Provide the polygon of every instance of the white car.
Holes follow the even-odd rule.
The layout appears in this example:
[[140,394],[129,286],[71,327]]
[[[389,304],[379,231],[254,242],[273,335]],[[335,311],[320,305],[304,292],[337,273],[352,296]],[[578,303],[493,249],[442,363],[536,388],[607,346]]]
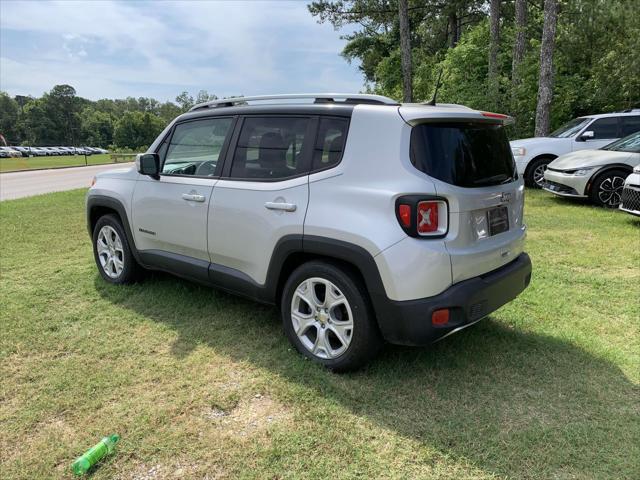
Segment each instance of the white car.
[[622,193],[622,197],[619,209],[640,217],[640,164],[633,169],[633,173],[626,178]]
[[18,151],[11,147],[5,146],[0,146],[0,157],[7,158],[9,158],[22,157],[22,153]]
[[640,131],[596,150],[584,150],[570,153],[559,157],[548,165],[544,174],[543,189],[561,196],[589,198],[594,204],[610,208],[615,208],[619,207],[624,181],[635,166],[640,164]]
[[539,137],[516,140],[510,142],[518,173],[524,176],[526,185],[535,188],[541,188],[546,167],[550,162],[561,155],[575,151],[589,149],[598,149],[618,139],[636,132],[640,130],[640,108],[623,112],[586,116],[577,118],[572,120],[546,137]]
[[376,354],[383,339],[396,344],[425,345],[470,326],[513,299],[529,285],[532,263],[525,252],[524,183],[516,173],[505,130],[510,117],[451,105],[399,104],[390,98],[357,94],[305,94],[231,98],[197,105],[171,123],[136,161],[136,167],[99,173],[87,196],[87,219],[98,270],[103,279],[115,285],[134,281],[141,268],[162,270],[270,304],[279,305],[285,333],[298,351],[335,371],[356,368]]

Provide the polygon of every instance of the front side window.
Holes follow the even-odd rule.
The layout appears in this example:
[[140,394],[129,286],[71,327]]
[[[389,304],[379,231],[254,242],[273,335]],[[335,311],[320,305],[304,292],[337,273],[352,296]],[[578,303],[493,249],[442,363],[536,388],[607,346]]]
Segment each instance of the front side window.
[[312,170],[320,170],[331,167],[339,163],[342,157],[349,121],[343,118],[321,118],[320,120],[318,133],[314,150]]
[[307,172],[308,168],[305,164],[303,151],[308,140],[307,133],[310,120],[308,117],[247,117],[244,121],[233,159],[230,176],[236,178],[262,180],[272,180],[283,179],[299,175]]
[[216,176],[217,167],[220,154],[226,138],[229,133],[233,122],[233,118],[210,118],[177,124],[169,142],[161,147],[160,152],[161,157],[166,147],[166,155],[162,170],[163,174],[175,175]]
[[569,138],[575,136],[591,119],[581,117],[572,120],[565,124],[561,127],[553,132],[549,135],[550,137],[563,138]]
[[612,139],[618,137],[618,117],[610,117],[608,118],[602,118],[595,121],[587,127],[587,131],[594,131],[594,139]]

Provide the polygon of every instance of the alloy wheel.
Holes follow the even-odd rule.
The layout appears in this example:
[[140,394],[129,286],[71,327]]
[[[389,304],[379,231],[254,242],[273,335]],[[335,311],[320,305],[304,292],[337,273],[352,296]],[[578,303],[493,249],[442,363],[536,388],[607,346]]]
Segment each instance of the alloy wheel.
[[353,337],[353,314],[348,300],[336,285],[327,279],[316,277],[305,280],[299,284],[294,293],[291,305],[291,319],[294,332],[304,347],[315,356],[322,359],[334,359],[345,353],[349,346]]
[[118,278],[124,269],[124,252],[122,242],[119,235],[113,227],[106,225],[100,229],[97,240],[97,247],[98,257],[102,268],[106,275],[113,279]]
[[547,166],[546,164],[542,164],[538,166],[534,170],[533,174],[533,178],[534,182],[537,186],[542,187],[544,180],[544,174],[546,170]]
[[621,196],[624,184],[624,178],[613,175],[615,176],[608,177],[601,182],[598,191],[598,199],[605,205],[611,207],[615,207],[619,205],[621,201]]

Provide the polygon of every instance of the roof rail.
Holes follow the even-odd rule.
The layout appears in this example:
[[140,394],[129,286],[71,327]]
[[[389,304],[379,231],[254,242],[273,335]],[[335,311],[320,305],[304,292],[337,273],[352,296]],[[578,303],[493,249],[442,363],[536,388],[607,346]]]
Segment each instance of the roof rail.
[[309,99],[313,99],[315,103],[331,103],[340,98],[341,103],[353,104],[362,103],[392,105],[398,105],[398,102],[390,98],[381,95],[365,94],[315,93],[305,93],[303,94],[288,94],[236,97],[214,100],[198,104],[192,107],[190,111],[206,108],[216,108],[227,107],[259,101],[269,101]]

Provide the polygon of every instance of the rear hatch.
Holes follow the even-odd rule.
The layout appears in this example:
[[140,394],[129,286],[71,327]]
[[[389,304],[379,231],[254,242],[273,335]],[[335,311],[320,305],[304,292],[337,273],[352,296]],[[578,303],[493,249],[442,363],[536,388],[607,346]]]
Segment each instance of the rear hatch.
[[[438,196],[447,199],[449,210],[449,229],[444,241],[451,258],[453,283],[484,274],[499,268],[513,260],[523,251],[525,232],[523,221],[524,191],[523,181],[518,176],[504,126],[509,117],[463,109],[458,112],[450,111],[448,117],[421,117],[413,108],[409,113],[415,115],[409,122],[412,126],[410,155],[414,168],[433,179]],[[401,113],[406,121],[409,116],[401,106]]]

